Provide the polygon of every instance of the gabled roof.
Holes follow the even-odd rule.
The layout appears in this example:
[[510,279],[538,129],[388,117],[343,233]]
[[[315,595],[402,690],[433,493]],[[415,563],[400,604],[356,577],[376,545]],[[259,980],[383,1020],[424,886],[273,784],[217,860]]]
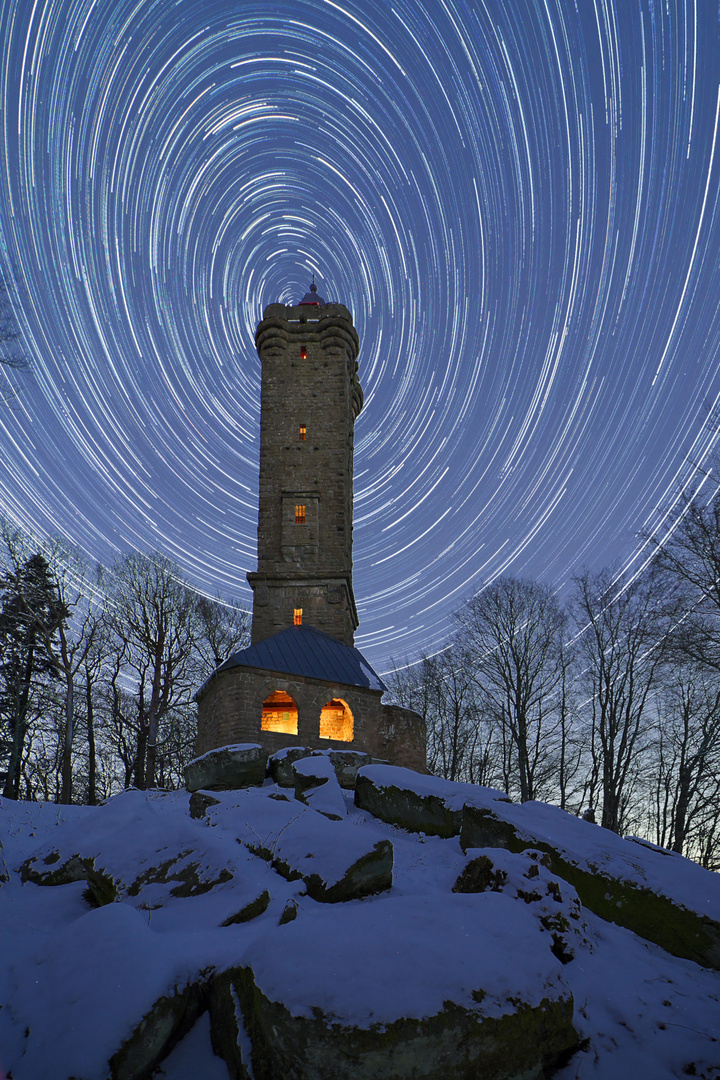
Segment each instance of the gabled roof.
[[374,690],[385,691],[387,687],[358,650],[347,646],[337,639],[310,626],[302,625],[288,628],[230,656],[213,674],[239,665],[312,678],[327,682],[366,687]]

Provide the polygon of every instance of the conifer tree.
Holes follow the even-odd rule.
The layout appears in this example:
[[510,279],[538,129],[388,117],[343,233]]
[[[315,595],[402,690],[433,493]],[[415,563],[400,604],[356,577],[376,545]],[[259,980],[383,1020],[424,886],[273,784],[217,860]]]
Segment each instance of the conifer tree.
[[55,667],[48,645],[48,636],[56,632],[60,623],[67,619],[67,611],[60,599],[48,562],[39,551],[23,559],[17,555],[17,547],[11,545],[11,556],[15,553],[15,559],[0,576],[0,720],[2,724],[1,750],[7,766],[3,795],[18,799],[23,752],[29,727],[31,701],[42,680],[53,676]]

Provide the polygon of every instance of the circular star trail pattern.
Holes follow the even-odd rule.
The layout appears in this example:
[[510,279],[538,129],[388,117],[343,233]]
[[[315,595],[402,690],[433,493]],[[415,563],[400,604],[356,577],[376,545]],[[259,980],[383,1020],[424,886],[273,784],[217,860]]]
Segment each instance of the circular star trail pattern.
[[33,373],[13,379],[21,393],[1,415],[0,506],[12,521],[37,533],[63,534],[102,561],[133,548],[165,551],[201,591],[250,601],[244,573],[255,568],[260,370],[252,335],[267,303],[298,301],[315,272],[322,295],[350,307],[361,337],[360,373],[367,400],[356,430],[355,587],[361,618],[358,644],[377,667],[440,646],[451,610],[480,584],[503,572],[538,577],[561,586],[583,566],[642,562],[637,538],[708,461],[719,432],[711,414],[720,394],[717,278],[720,255],[718,110],[720,74],[717,9],[698,0],[469,0],[343,0],[202,0],[6,0],[2,12],[0,255]]

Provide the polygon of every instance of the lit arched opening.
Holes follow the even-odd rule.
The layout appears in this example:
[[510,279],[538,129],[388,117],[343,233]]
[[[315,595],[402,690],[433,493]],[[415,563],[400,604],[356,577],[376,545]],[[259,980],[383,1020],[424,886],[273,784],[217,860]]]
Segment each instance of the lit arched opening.
[[298,711],[294,699],[284,691],[278,690],[269,695],[263,703],[262,711],[261,730],[296,735],[298,731]]
[[353,740],[354,730],[354,722],[352,712],[346,703],[340,699],[332,699],[321,709],[319,737],[325,739],[330,739],[338,741],[349,742]]

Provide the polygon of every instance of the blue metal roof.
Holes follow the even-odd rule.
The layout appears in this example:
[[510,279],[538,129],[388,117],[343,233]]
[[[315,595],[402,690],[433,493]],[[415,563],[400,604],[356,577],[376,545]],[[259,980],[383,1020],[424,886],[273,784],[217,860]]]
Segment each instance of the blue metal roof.
[[288,628],[232,655],[217,669],[215,673],[238,666],[247,666],[327,681],[366,687],[383,692],[387,687],[358,650],[347,646],[337,639],[310,626],[302,625]]

